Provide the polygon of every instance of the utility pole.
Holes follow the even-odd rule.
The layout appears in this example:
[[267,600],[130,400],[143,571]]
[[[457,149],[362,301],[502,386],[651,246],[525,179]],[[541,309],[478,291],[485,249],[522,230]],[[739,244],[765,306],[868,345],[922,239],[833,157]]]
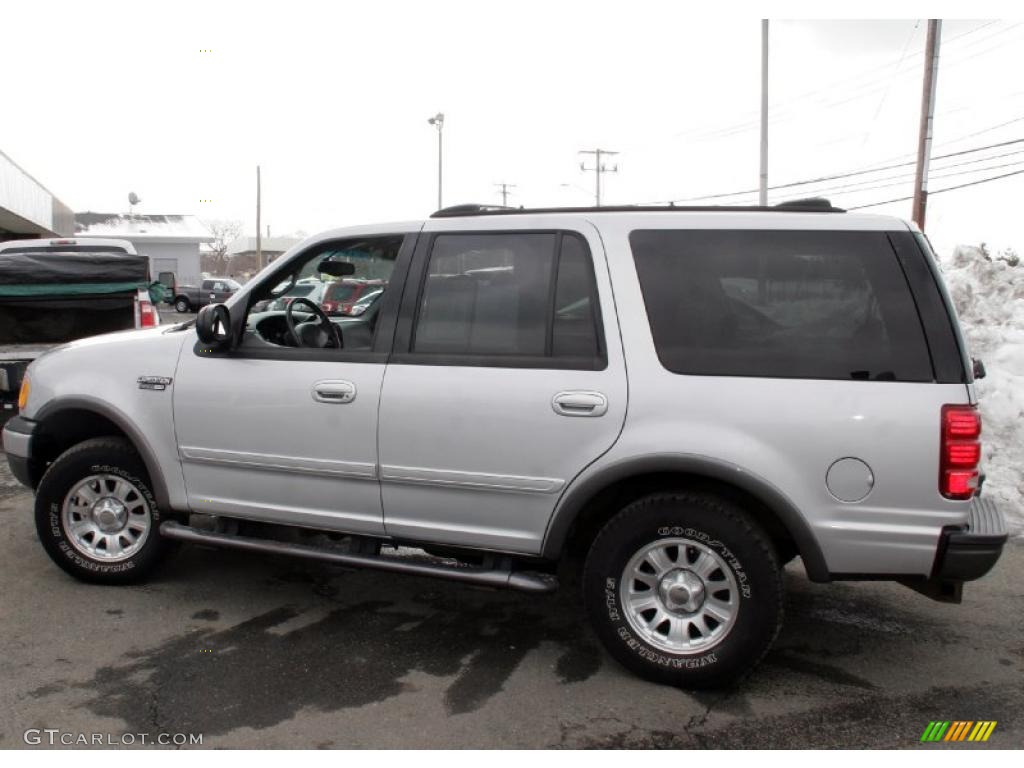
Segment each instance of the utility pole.
[[759,206],[767,206],[768,166],[768,74],[769,52],[769,20],[763,19],[761,23],[761,112],[760,135],[760,169],[759,192]]
[[595,161],[593,168],[587,168],[584,162],[579,163],[581,171],[587,172],[592,170],[595,174],[595,203],[596,207],[601,207],[601,175],[605,173],[615,173],[619,170],[617,165],[610,167],[606,166],[602,161],[602,156],[614,156],[620,153],[616,151],[611,151],[598,148],[594,150],[588,150],[580,151],[579,154],[585,154],[594,155]]
[[508,207],[507,202],[509,190],[514,188],[518,185],[503,182],[494,184],[494,186],[499,187],[501,191],[502,201],[502,207]]
[[933,131],[933,126],[942,20],[929,19],[928,23],[925,56],[925,66],[917,159],[914,189],[912,218],[919,228],[924,232],[928,191],[928,177]]
[[257,271],[261,271],[263,267],[261,233],[261,193],[260,166],[257,164],[256,171],[256,243]]
[[442,139],[444,120],[444,114],[439,112],[434,116],[428,119],[428,123],[435,126],[437,131],[438,143],[438,149],[437,153],[438,159],[438,180],[437,207],[439,211],[443,207],[442,200],[442,175],[443,167],[442,160],[443,144]]

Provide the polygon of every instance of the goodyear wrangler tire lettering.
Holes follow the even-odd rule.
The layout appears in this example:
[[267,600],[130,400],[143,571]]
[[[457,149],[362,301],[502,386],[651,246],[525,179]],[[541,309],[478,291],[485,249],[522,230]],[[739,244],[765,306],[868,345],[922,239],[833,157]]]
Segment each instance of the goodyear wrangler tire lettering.
[[705,688],[728,684],[749,673],[769,649],[782,623],[783,592],[780,567],[770,539],[744,510],[722,498],[705,493],[675,492],[649,496],[630,503],[609,521],[594,540],[584,566],[583,587],[586,606],[597,633],[611,655],[634,672],[654,681],[690,688]]
[[[167,545],[159,534],[160,516],[143,463],[127,440],[106,437],[88,440],[69,449],[50,466],[37,488],[36,509],[37,533],[47,553],[55,563],[72,576],[84,581],[111,584],[133,583],[144,578],[162,557]],[[83,541],[71,540],[72,533],[65,528],[72,519]],[[77,525],[88,529],[83,537]],[[124,545],[133,541],[137,541],[134,547]],[[85,501],[97,497],[97,502]]]

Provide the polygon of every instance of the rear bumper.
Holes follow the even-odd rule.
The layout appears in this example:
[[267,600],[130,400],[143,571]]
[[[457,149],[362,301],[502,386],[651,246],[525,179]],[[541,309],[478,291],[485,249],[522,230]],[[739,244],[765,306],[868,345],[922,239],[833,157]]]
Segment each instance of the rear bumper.
[[932,576],[932,580],[964,582],[977,579],[988,573],[998,560],[1008,536],[1005,520],[997,505],[989,498],[976,497],[972,500],[967,527],[959,530],[948,530],[943,533]]
[[36,423],[21,417],[13,417],[5,424],[2,433],[2,441],[4,450],[11,472],[18,481],[27,486],[33,488],[37,485],[40,475],[38,462],[32,460],[32,441],[37,427]]

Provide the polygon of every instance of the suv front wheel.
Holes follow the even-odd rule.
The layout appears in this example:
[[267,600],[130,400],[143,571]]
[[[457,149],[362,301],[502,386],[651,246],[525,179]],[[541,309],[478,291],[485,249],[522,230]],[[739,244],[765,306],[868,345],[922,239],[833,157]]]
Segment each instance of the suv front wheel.
[[584,567],[583,588],[586,607],[596,631],[609,652],[626,667],[649,680],[686,688],[706,688],[727,685],[748,673],[768,651],[781,626],[784,596],[779,561],[769,538],[749,515],[728,500],[706,493],[676,492],[647,496],[628,505],[606,524],[593,542]]
[[121,438],[104,437],[87,440],[67,450],[48,468],[37,489],[35,515],[37,533],[47,553],[56,564],[76,578],[95,583],[122,584],[140,581],[157,563],[167,543],[159,535],[160,517],[144,465],[130,443]]

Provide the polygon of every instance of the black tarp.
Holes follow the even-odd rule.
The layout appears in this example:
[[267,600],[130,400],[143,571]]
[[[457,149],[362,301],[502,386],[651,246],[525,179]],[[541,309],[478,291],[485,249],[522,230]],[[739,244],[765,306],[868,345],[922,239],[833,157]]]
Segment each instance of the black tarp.
[[0,285],[32,285],[90,283],[148,283],[148,256],[121,253],[64,251],[59,252],[11,253],[0,252]]
[[37,299],[16,301],[0,299],[0,345],[11,344],[50,344],[63,343],[90,336],[134,328],[134,292],[117,296],[91,296],[77,300]]

